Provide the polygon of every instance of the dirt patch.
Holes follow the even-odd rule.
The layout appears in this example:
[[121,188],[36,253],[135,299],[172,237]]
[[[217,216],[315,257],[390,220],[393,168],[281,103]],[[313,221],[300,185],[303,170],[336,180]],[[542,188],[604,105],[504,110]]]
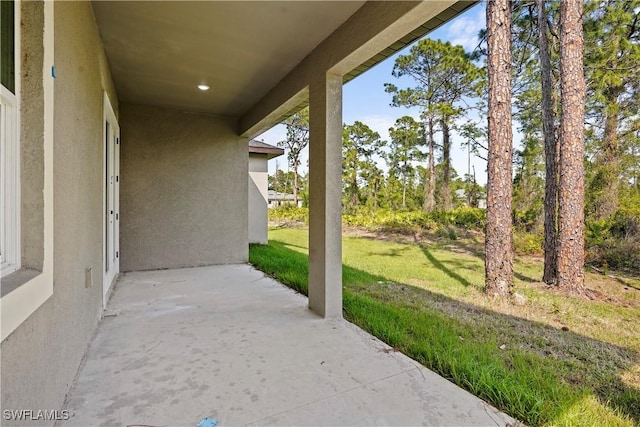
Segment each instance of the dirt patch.
[[289,220],[282,220],[278,221],[269,221],[268,223],[268,227],[271,228],[305,228],[306,226],[305,222],[303,221]]
[[343,236],[364,238],[383,241],[390,241],[402,243],[414,243],[416,240],[416,233],[383,232],[379,231],[372,231],[361,227],[345,226],[343,228]]

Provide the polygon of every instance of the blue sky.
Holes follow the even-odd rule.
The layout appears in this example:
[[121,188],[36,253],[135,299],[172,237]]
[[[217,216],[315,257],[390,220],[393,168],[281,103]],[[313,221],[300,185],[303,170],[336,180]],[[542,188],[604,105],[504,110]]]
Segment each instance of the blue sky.
[[[391,95],[384,91],[384,83],[393,83],[400,87],[406,87],[412,84],[410,79],[397,79],[391,75],[395,59],[399,55],[408,54],[410,47],[407,48],[374,67],[345,85],[343,89],[343,122],[349,124],[357,120],[366,124],[381,135],[382,140],[388,140],[388,129],[394,125],[396,119],[405,115],[410,115],[417,119],[419,115],[419,110],[400,107],[390,107]],[[469,52],[477,46],[477,34],[485,25],[485,14],[484,3],[480,3],[457,18],[428,35],[429,38],[438,39],[461,45]],[[463,140],[453,133],[452,165],[461,177],[467,172],[467,151],[459,146]],[[278,125],[256,138],[273,145],[287,138],[284,125]],[[486,182],[486,162],[472,155],[472,163],[475,167],[477,181],[483,186]],[[269,161],[269,174],[274,174],[277,166],[284,171],[288,170],[286,157],[282,156]],[[303,157],[301,172],[306,172],[308,150]],[[386,166],[381,159],[378,165],[386,171]]]

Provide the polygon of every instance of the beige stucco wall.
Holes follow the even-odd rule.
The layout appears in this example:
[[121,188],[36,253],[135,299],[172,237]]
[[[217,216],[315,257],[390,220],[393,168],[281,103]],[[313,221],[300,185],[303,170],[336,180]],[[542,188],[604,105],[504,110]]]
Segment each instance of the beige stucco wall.
[[249,177],[248,181],[249,185],[248,203],[249,217],[249,243],[255,243],[266,244],[268,240],[268,160],[266,154],[249,153]]
[[[60,409],[101,314],[102,222],[103,90],[107,90],[112,100],[116,98],[98,32],[89,2],[56,2],[54,8],[55,36],[54,149],[53,153],[54,179],[54,291],[50,298],[2,342],[1,363],[2,409]],[[88,267],[93,269],[93,282],[90,287],[85,287],[85,271]],[[30,37],[42,37],[42,29],[22,32]],[[30,40],[30,46],[42,46],[42,41]],[[41,210],[40,202],[34,197],[32,206]],[[3,421],[3,425],[11,425],[11,421]]]
[[40,2],[31,2],[23,5],[21,12],[21,22],[24,27],[22,40],[21,71],[22,76],[21,93],[21,168],[21,211],[30,213],[23,216],[21,231],[21,266],[25,268],[42,271],[43,258],[44,208],[44,110],[43,65],[44,55],[42,33],[30,33],[33,28],[44,28],[44,4]]
[[121,141],[120,222],[120,265],[122,271],[143,270],[244,262],[248,260],[247,178],[248,168],[246,139],[238,137],[235,131],[235,120],[162,108],[122,104],[120,111]]

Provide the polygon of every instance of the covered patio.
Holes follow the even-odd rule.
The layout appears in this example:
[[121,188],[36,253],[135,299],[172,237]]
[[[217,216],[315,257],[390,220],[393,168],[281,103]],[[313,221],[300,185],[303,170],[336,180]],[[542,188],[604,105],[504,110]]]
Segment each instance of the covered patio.
[[122,131],[120,200],[122,217],[115,247],[121,247],[120,272],[246,262],[247,258],[247,190],[241,186],[247,174],[246,143],[304,107],[309,105],[309,204],[310,210],[309,307],[324,318],[342,317],[341,256],[342,86],[476,3],[472,0],[405,1],[358,1],[342,2],[323,1],[263,2],[91,2],[119,102],[118,122]]
[[[511,420],[342,320],[341,191],[342,85],[472,6],[477,0],[399,1],[329,1],[205,2],[156,1],[14,1],[1,23],[3,33],[13,35],[5,56],[12,60],[11,104],[2,99],[2,111],[12,111],[11,132],[2,135],[2,143],[12,147],[10,189],[21,196],[11,202],[11,216],[3,216],[3,228],[13,230],[12,263],[3,271],[0,297],[2,408],[30,414],[67,407],[72,416],[64,425],[194,425],[205,416],[215,416],[222,424],[351,425],[372,424],[503,425]],[[244,264],[248,259],[248,142],[307,104],[310,109],[310,150],[309,299],[298,296]],[[41,421],[8,413],[6,425],[42,425]]]
[[229,265],[158,271],[126,273],[117,283],[107,309],[65,403],[71,418],[58,425],[194,426],[205,416],[217,419],[221,425],[397,425],[496,426],[516,425],[514,420],[346,321],[322,319],[308,309],[306,299],[247,265]]

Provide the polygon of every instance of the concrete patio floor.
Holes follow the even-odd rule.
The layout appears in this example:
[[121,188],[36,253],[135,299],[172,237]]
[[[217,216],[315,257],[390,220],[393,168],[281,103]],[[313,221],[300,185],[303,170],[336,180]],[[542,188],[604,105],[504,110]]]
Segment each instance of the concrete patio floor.
[[217,419],[221,425],[395,425],[498,426],[515,425],[514,420],[437,375],[348,322],[322,320],[308,309],[306,299],[247,265],[231,265],[160,271],[129,273],[120,278],[66,402],[71,418],[58,424],[66,426],[116,425],[121,426],[195,426],[205,416]]

